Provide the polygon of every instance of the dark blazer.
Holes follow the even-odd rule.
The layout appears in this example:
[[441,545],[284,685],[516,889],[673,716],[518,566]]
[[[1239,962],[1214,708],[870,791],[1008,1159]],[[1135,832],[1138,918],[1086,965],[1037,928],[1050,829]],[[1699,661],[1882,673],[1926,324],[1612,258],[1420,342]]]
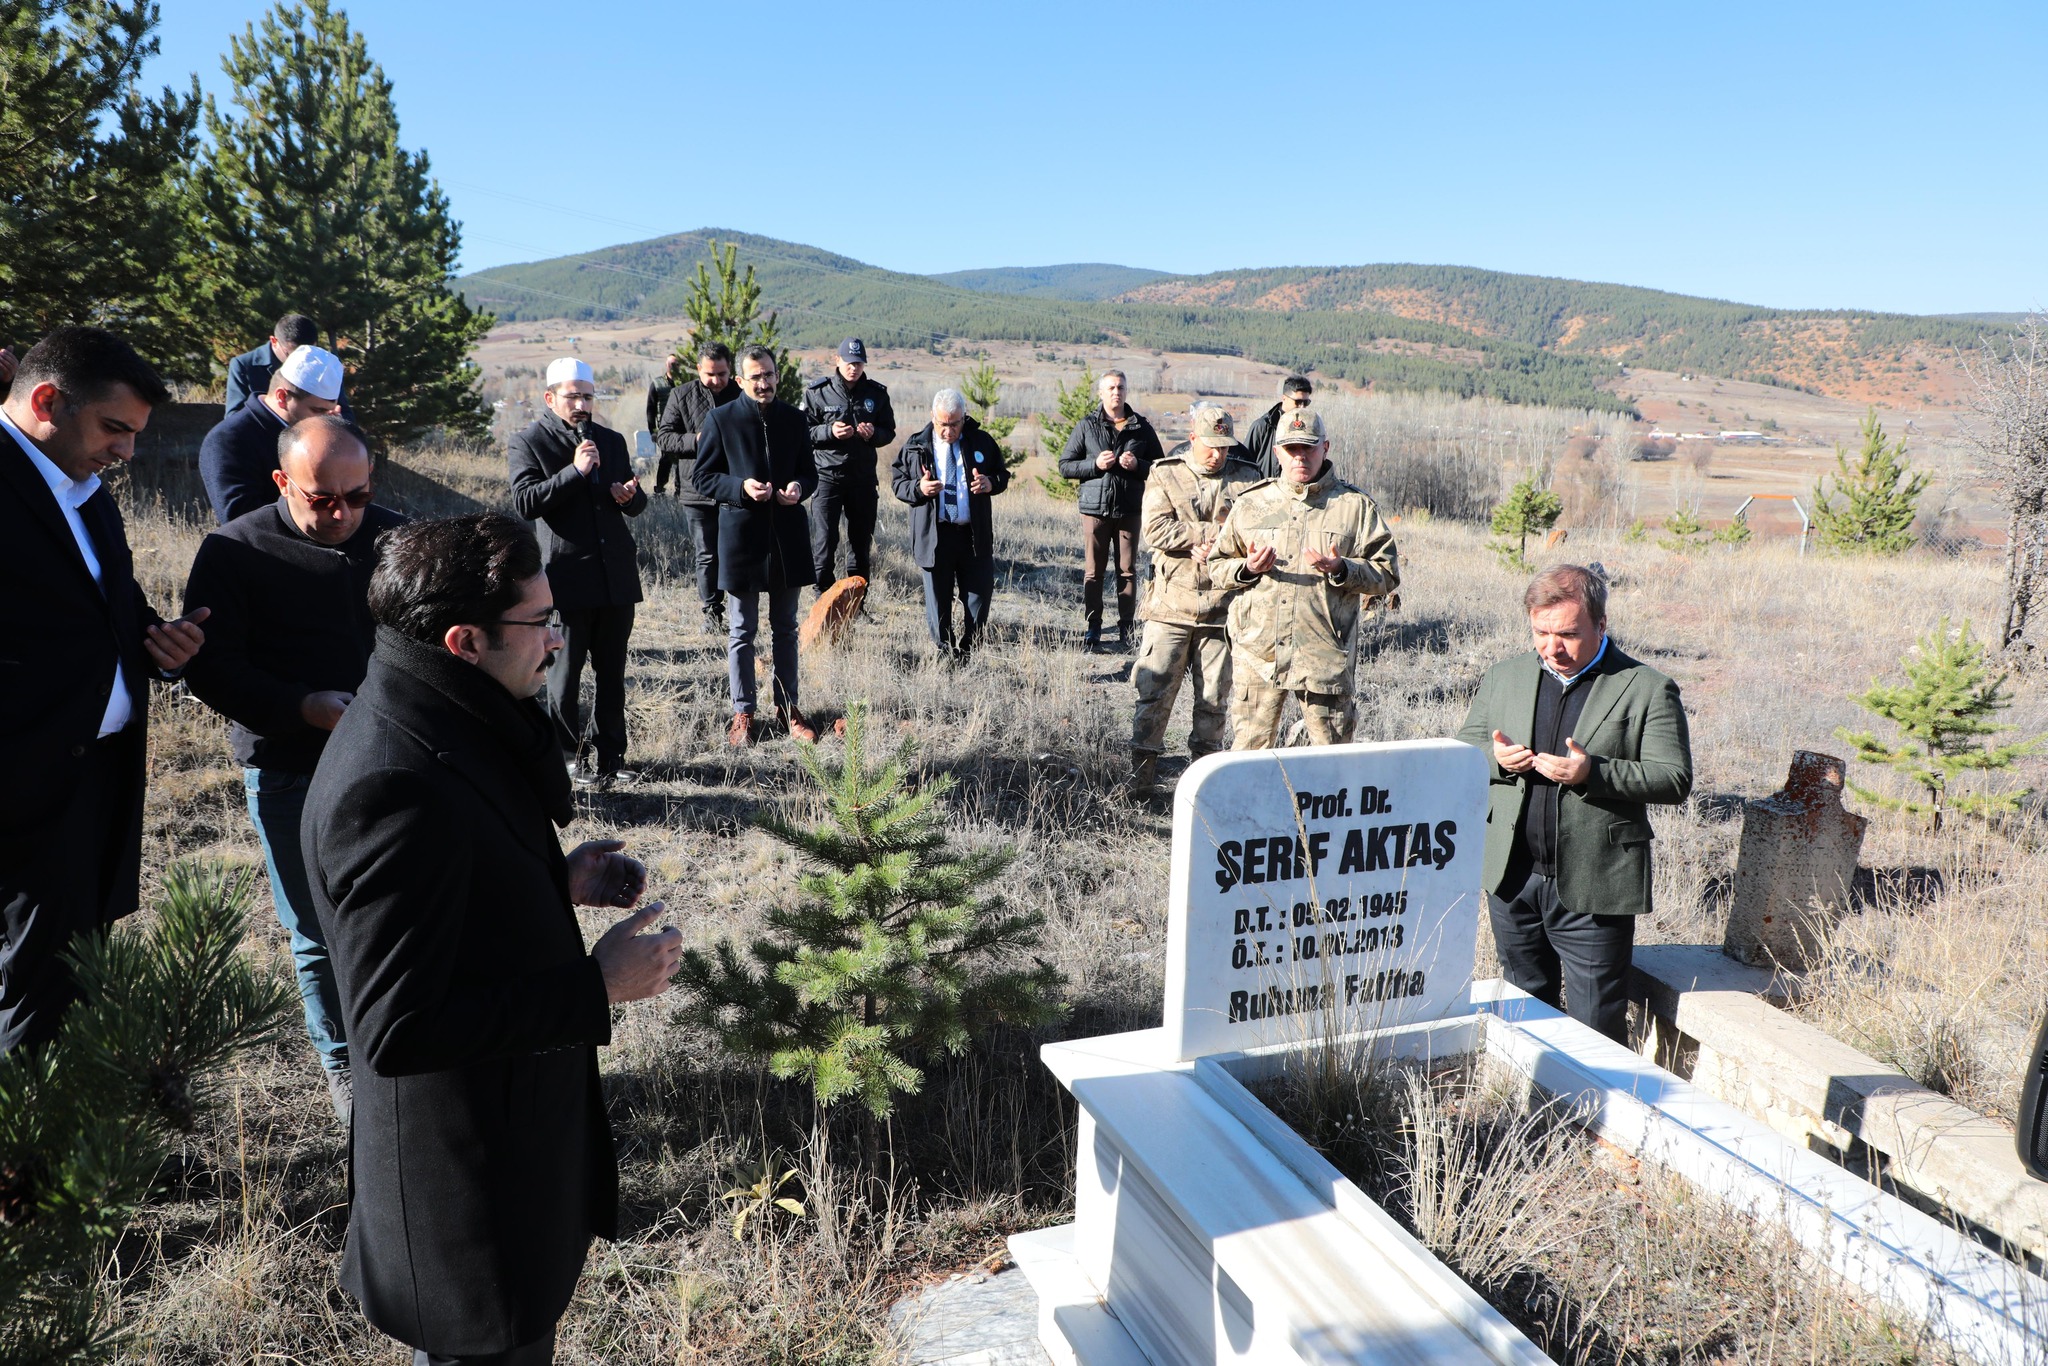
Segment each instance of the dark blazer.
[[280,364],[267,338],[251,350],[234,356],[228,363],[226,376],[225,413],[230,415],[242,406],[251,395],[268,393],[270,382]]
[[[896,440],[896,423],[887,388],[864,375],[860,380],[849,386],[836,369],[808,385],[802,399],[815,459],[821,474],[873,478],[877,468],[877,451]],[[841,439],[831,435],[834,421],[869,422],[876,428],[873,441],[864,441],[856,434]]]
[[[1584,685],[1590,689],[1572,736],[1594,758],[1591,772],[1582,786],[1560,790],[1557,836],[1558,895],[1565,909],[1582,913],[1639,915],[1651,911],[1651,830],[1646,805],[1682,803],[1690,792],[1693,778],[1688,729],[1678,687],[1670,678],[1624,654],[1610,638],[1599,674]],[[1491,779],[1483,884],[1488,892],[1511,897],[1517,889],[1504,886],[1533,784],[1490,761],[1494,729],[1525,745],[1533,733],[1541,662],[1533,651],[1496,665],[1483,679],[1458,738],[1487,752]]]
[[[144,629],[161,621],[135,582],[125,528],[111,493],[104,486],[79,509],[102,569],[102,585],[94,583],[50,487],[10,433],[0,428],[0,583],[13,610],[0,646],[0,754],[5,754],[5,777],[0,779],[0,902],[26,889],[39,899],[61,894],[62,887],[24,887],[31,866],[60,871],[68,861],[102,858],[111,838],[121,860],[103,876],[99,923],[111,922],[136,910],[143,810],[145,746],[139,742],[147,722],[150,680],[162,677],[143,649]],[[120,809],[101,812],[97,828],[67,829],[60,819],[74,795],[114,685],[118,660],[133,710],[132,764]]]
[[731,381],[715,395],[694,379],[675,387],[665,402],[656,434],[656,443],[662,454],[676,461],[678,500],[688,505],[715,507],[716,501],[699,491],[694,482],[694,469],[699,437],[705,420],[713,409],[727,405],[742,395],[738,383]]
[[637,490],[630,501],[620,506],[611,495],[610,484],[626,482],[635,477],[623,435],[609,428],[589,423],[590,437],[599,447],[600,465],[596,481],[586,478],[573,464],[578,440],[571,426],[549,411],[511,438],[507,451],[513,503],[520,517],[541,522],[540,542],[557,608],[564,610],[630,605],[642,600],[635,544],[625,518],[639,515],[648,504],[645,489]]
[[331,690],[355,692],[366,676],[375,630],[367,605],[367,586],[376,562],[376,538],[406,521],[400,514],[375,504],[366,509],[356,534],[339,546],[325,546],[300,533],[280,499],[207,535],[195,556],[185,589],[185,608],[210,607],[205,646],[184,673],[193,694],[230,720],[235,759],[244,766],[309,775],[314,771],[330,733],[307,723],[298,710],[308,693]]
[[[601,971],[584,948],[555,828],[571,816],[567,781],[543,712],[447,652],[380,629],[367,681],[331,737],[308,794],[300,835],[315,907],[332,953],[352,1059],[351,1209],[340,1279],[379,1330],[433,1354],[464,1356],[502,1352],[544,1335],[568,1305],[592,1236],[616,1235],[616,1154],[599,1088],[596,1046],[610,1041],[610,1016]],[[549,774],[560,795],[547,797],[535,774]]]
[[236,409],[207,433],[200,450],[200,472],[218,526],[276,501],[280,494],[271,476],[278,468],[278,442],[287,425],[260,398]]
[[759,503],[745,497],[745,479],[765,480],[778,489],[797,483],[805,500],[815,492],[818,480],[806,421],[800,409],[776,399],[764,408],[745,394],[708,414],[699,436],[693,479],[697,490],[719,503],[718,588],[730,594],[758,593],[780,587],[812,586],[815,582],[808,518],[801,501],[787,506],[774,499]]
[[[1099,405],[1076,424],[1059,459],[1059,471],[1064,478],[1081,482],[1077,507],[1082,514],[1108,518],[1136,517],[1141,515],[1144,485],[1153,463],[1164,457],[1159,440],[1149,421],[1127,405],[1128,420],[1120,431]],[[1136,467],[1127,471],[1118,464],[1105,471],[1096,466],[1096,457],[1105,451],[1136,456]]]
[[[892,467],[892,489],[899,500],[910,505],[911,554],[923,570],[935,567],[939,519],[939,502],[920,491],[919,482],[924,477],[937,477],[934,426],[930,423],[904,440]],[[969,494],[970,553],[977,559],[993,557],[991,497],[1007,490],[1010,476],[999,445],[970,417],[966,418],[961,441],[962,454],[971,469],[985,475],[991,483],[991,494]]]

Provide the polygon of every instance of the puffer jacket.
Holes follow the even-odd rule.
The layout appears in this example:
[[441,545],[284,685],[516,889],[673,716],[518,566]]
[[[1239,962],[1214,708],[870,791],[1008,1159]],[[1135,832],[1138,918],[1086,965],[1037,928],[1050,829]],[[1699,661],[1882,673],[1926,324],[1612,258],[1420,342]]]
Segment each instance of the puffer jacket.
[[715,395],[696,379],[676,385],[665,402],[655,438],[659,451],[675,461],[678,500],[688,505],[715,507],[717,501],[702,493],[694,484],[694,471],[698,444],[706,419],[711,412],[740,397],[741,389],[736,381],[730,381]]
[[[802,404],[810,430],[813,455],[821,476],[873,478],[877,470],[877,451],[896,440],[895,419],[887,388],[866,376],[849,385],[836,370],[806,387]],[[873,441],[863,441],[857,434],[841,438],[831,435],[834,422],[869,422],[875,427]]]
[[[1163,457],[1160,441],[1148,420],[1127,405],[1127,418],[1121,431],[1099,406],[1074,426],[1058,464],[1062,477],[1080,482],[1079,511],[1086,515],[1119,519],[1141,515],[1144,485],[1153,464]],[[1096,459],[1106,449],[1120,455],[1128,451],[1136,457],[1136,468],[1127,470],[1116,464],[1107,470],[1098,469]]]
[[[1257,483],[1239,496],[1227,518],[1209,565],[1212,578],[1244,586],[1228,609],[1234,667],[1249,670],[1269,684],[1289,690],[1349,694],[1353,687],[1363,605],[1371,599],[1389,597],[1399,586],[1398,559],[1392,535],[1371,498],[1344,481],[1327,464],[1317,481],[1297,487],[1280,480]],[[1341,556],[1345,562],[1337,574],[1325,575],[1308,569],[1303,552],[1310,547]],[[1247,556],[1258,546],[1273,546],[1279,558],[1265,575],[1249,575],[1245,566]]]
[[1207,561],[1197,560],[1194,552],[1204,542],[1213,545],[1234,502],[1243,491],[1261,481],[1256,468],[1243,458],[1244,447],[1231,446],[1224,464],[1215,476],[1203,475],[1188,461],[1189,443],[1183,442],[1154,467],[1143,498],[1142,534],[1151,554],[1151,580],[1142,600],[1141,619],[1185,625],[1222,627],[1231,597],[1239,590],[1236,583],[1215,578]]

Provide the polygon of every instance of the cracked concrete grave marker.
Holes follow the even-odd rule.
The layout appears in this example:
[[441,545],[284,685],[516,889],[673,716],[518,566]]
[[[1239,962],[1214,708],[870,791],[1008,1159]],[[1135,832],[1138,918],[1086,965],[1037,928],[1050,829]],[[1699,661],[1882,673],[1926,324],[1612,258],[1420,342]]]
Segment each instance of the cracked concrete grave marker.
[[1769,797],[1744,801],[1742,834],[1723,952],[1742,962],[1802,971],[1811,966],[1827,935],[1849,910],[1851,890],[1867,820],[1843,809],[1844,764],[1841,758],[1800,750],[1794,754],[1785,787]]
[[1475,958],[1487,797],[1486,764],[1481,752],[1455,740],[1224,753],[1196,762],[1178,784],[1175,802],[1165,1016],[1174,1057],[1181,1059],[1432,1019],[1466,1011]]

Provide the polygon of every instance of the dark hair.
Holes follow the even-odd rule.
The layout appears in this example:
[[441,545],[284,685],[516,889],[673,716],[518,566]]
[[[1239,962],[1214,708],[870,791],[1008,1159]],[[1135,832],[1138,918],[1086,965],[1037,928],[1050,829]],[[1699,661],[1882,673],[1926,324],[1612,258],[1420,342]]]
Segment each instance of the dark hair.
[[1283,398],[1290,394],[1313,394],[1313,386],[1310,380],[1302,375],[1295,374],[1287,376],[1280,386],[1280,393]]
[[1531,582],[1524,595],[1525,614],[1567,602],[1575,602],[1581,605],[1595,623],[1605,624],[1607,588],[1605,580],[1588,569],[1577,565],[1561,564],[1545,569]]
[[72,405],[99,402],[114,385],[125,385],[153,409],[168,401],[171,393],[152,367],[122,337],[99,328],[71,326],[56,329],[27,351],[18,364],[11,392],[27,396],[38,384],[53,384]]
[[698,354],[699,361],[708,360],[721,361],[730,366],[734,358],[729,347],[721,342],[713,341],[700,348]]
[[345,434],[360,446],[366,457],[371,455],[367,435],[351,420],[336,413],[313,415],[287,427],[279,435],[277,443],[278,462],[280,469],[291,453],[318,431],[329,430]]
[[282,316],[275,324],[272,335],[277,340],[295,346],[317,344],[319,337],[317,324],[310,318],[302,314],[294,313]]
[[501,513],[476,513],[456,517],[414,522],[385,533],[378,542],[378,562],[368,587],[368,606],[375,622],[423,643],[440,643],[452,626],[481,625],[495,642],[499,635],[496,623],[524,594],[525,585],[544,572],[535,533],[525,524]]
[[739,354],[742,367],[748,362],[764,364],[770,369],[780,371],[774,352],[764,346],[754,345],[746,348]]

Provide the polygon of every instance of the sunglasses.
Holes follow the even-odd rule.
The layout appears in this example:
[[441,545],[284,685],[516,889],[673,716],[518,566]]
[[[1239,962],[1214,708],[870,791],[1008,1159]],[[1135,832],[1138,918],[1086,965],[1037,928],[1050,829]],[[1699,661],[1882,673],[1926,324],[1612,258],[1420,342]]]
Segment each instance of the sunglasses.
[[315,493],[303,489],[287,474],[285,478],[287,484],[316,512],[332,512],[345,504],[348,508],[359,510],[368,506],[374,499],[374,490],[368,486],[340,494]]

